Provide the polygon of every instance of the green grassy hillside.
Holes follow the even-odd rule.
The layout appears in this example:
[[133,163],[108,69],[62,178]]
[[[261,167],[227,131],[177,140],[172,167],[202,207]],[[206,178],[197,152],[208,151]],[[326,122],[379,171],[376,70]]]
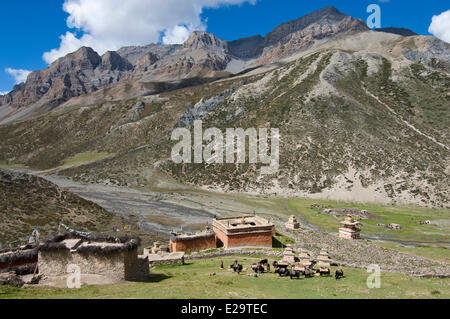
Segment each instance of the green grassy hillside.
[[[98,233],[111,233],[114,225],[121,227],[125,225],[132,225],[136,235],[142,236],[146,244],[152,241],[150,236],[141,232],[132,218],[126,219],[117,216],[92,203],[64,190],[42,178],[6,170],[0,170],[0,242],[5,246],[20,239],[29,238],[35,226],[39,226],[42,240],[58,231],[58,223],[62,222],[77,230]],[[14,242],[13,246],[18,244]]]

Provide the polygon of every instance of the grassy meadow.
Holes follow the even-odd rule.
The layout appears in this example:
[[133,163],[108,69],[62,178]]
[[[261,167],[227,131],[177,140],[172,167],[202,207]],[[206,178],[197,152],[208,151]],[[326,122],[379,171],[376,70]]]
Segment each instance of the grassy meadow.
[[[87,286],[77,290],[46,288],[29,287],[21,289],[0,287],[0,298],[28,298],[32,299],[51,298],[61,298],[65,299],[78,298],[110,298],[169,299],[188,298],[192,299],[203,298],[209,299],[224,298],[228,299],[241,298],[273,299],[277,298],[296,299],[339,298],[450,298],[450,279],[418,278],[398,274],[386,273],[381,273],[381,289],[368,289],[366,282],[369,275],[365,270],[349,268],[343,268],[345,276],[342,280],[336,280],[332,277],[319,277],[295,279],[280,277],[274,273],[264,274],[258,278],[248,277],[249,271],[245,271],[238,275],[227,269],[220,270],[220,260],[224,260],[224,265],[231,265],[236,258],[248,269],[252,263],[258,261],[256,257],[233,256],[222,259],[216,258],[192,261],[188,261],[187,265],[181,266],[176,265],[158,266],[151,269],[151,275],[148,282],[132,283],[104,286]],[[217,275],[210,276],[213,272]]]

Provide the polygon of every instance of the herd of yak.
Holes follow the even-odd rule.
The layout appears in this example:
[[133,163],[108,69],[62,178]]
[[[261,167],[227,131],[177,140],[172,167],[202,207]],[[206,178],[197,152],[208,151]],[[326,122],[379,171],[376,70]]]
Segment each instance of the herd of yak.
[[[300,278],[300,276],[304,276],[305,278],[309,278],[315,276],[315,274],[320,274],[320,276],[331,276],[331,270],[326,267],[321,267],[315,270],[311,268],[305,267],[307,268],[297,269],[294,267],[289,268],[289,264],[275,261],[273,262],[274,272],[276,273],[281,277]],[[259,262],[252,265],[251,267],[253,271],[257,274],[261,274],[265,272],[270,272],[270,265],[267,259],[264,259]],[[243,271],[243,267],[236,259],[233,264],[229,266],[235,272],[239,274]],[[335,279],[337,280],[343,278],[344,274],[342,269],[338,269],[335,273]]]

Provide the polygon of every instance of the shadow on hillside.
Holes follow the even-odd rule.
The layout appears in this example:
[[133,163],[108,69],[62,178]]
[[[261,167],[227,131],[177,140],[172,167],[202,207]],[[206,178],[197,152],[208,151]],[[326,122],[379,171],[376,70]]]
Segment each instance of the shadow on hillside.
[[156,274],[150,274],[144,278],[137,280],[131,280],[131,282],[148,283],[158,283],[171,278],[173,277],[164,274],[160,274],[154,273]]

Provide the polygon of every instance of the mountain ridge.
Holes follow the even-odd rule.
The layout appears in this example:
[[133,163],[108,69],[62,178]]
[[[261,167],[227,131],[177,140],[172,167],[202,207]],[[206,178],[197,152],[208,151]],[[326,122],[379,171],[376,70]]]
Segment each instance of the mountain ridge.
[[[0,123],[28,118],[32,114],[41,114],[63,103],[71,98],[93,92],[124,80],[147,82],[160,81],[177,81],[181,79],[200,77],[213,77],[242,72],[247,68],[274,62],[302,48],[313,45],[315,41],[341,33],[367,31],[368,29],[362,21],[343,14],[333,7],[326,7],[298,19],[283,23],[264,37],[258,35],[227,42],[210,33],[202,31],[194,31],[182,45],[168,45],[150,44],[146,46],[125,47],[115,51],[108,51],[101,57],[91,48],[84,47],[57,60],[44,70],[32,72],[24,85],[15,86],[14,90],[0,98]],[[26,110],[32,104],[32,110]],[[289,38],[293,33],[297,36]]]

